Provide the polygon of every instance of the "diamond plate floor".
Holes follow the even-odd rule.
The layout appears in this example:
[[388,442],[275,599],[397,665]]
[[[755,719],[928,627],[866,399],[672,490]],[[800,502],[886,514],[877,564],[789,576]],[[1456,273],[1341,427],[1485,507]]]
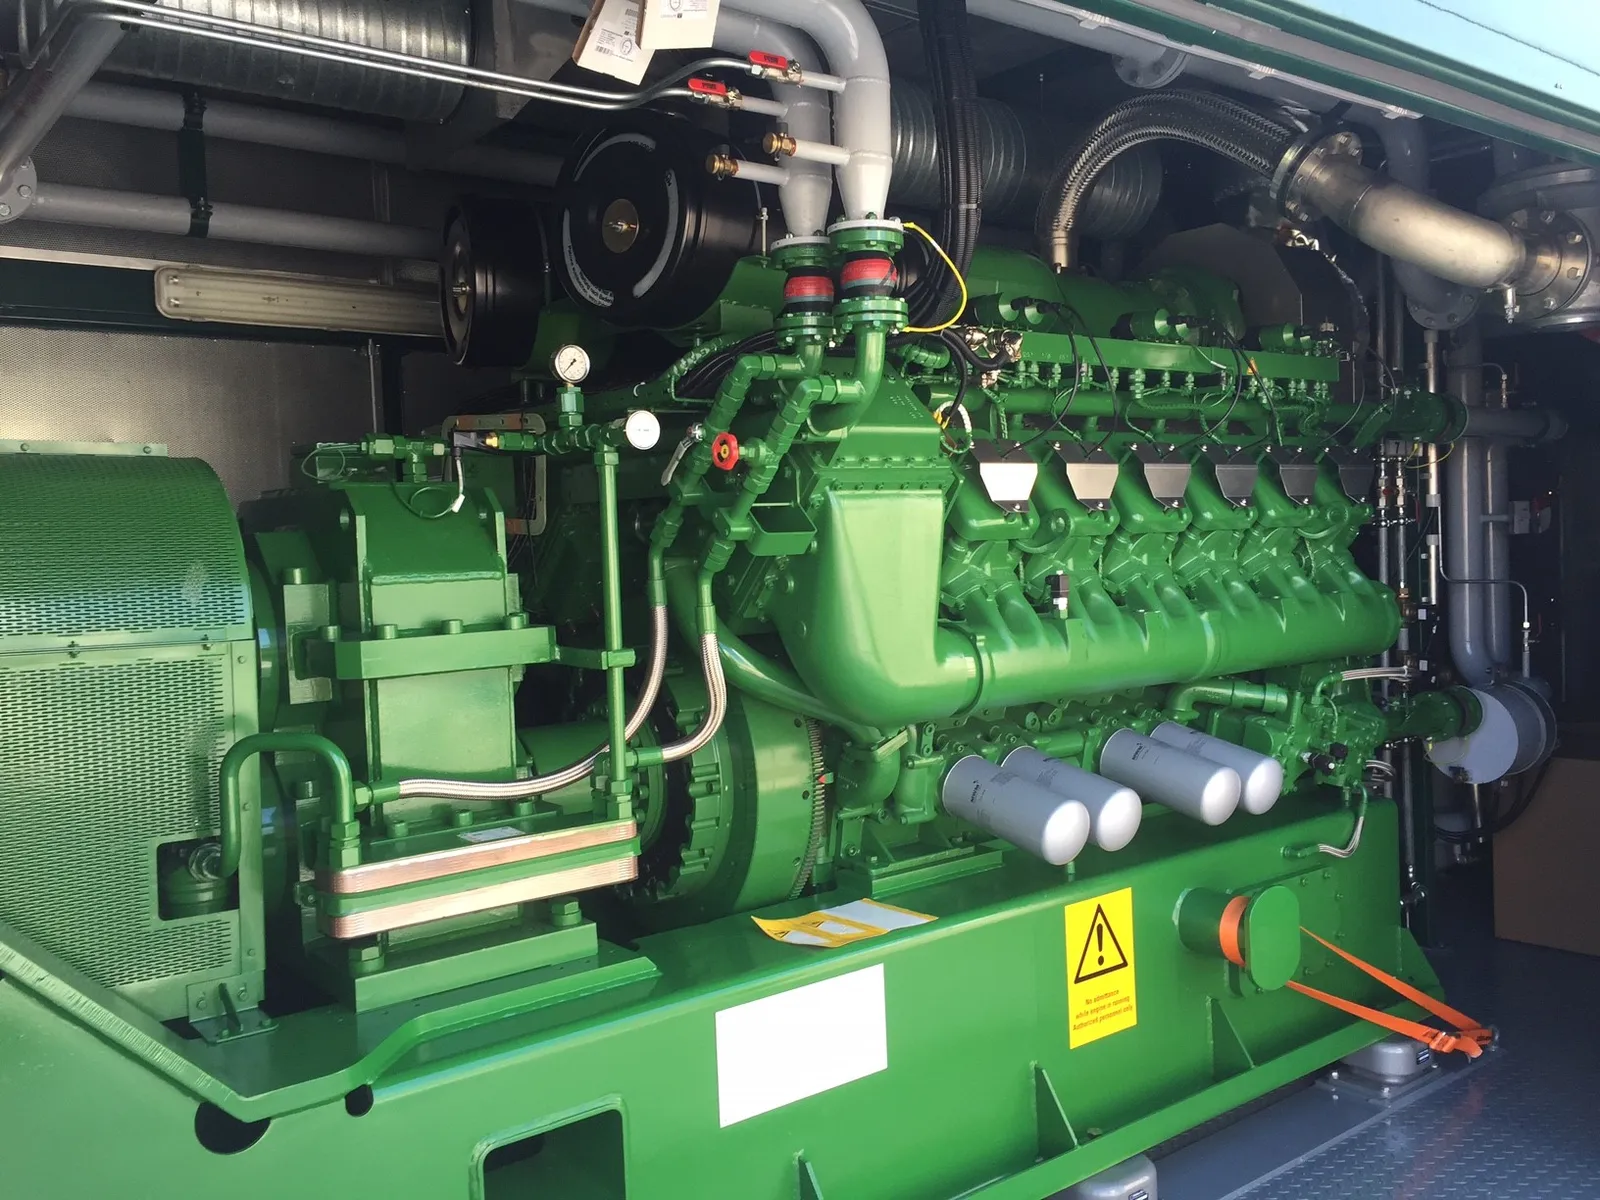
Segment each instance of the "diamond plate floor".
[[1600,960],[1493,939],[1485,887],[1445,893],[1441,950],[1430,954],[1452,1001],[1468,1013],[1500,1026],[1504,1050],[1465,1078],[1421,1098],[1243,1194],[1253,1200],[1595,1200],[1600,1194]]

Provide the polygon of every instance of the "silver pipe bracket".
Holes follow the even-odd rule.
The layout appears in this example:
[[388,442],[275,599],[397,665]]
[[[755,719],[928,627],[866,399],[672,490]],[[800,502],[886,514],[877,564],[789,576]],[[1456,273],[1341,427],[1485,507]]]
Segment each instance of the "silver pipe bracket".
[[23,161],[12,173],[3,191],[0,191],[0,224],[7,224],[24,216],[37,197],[38,180],[34,161],[30,158]]

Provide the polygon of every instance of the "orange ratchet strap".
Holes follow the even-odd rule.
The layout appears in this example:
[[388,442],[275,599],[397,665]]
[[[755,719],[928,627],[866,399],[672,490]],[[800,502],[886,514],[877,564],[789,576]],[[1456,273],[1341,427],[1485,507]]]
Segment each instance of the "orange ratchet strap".
[[[1348,952],[1302,926],[1301,932],[1408,1000],[1455,1027],[1456,1032],[1441,1030],[1330,994],[1293,980],[1286,982],[1289,988],[1303,995],[1421,1043],[1436,1053],[1460,1051],[1470,1058],[1478,1058],[1494,1038],[1494,1033],[1459,1011]],[[1240,943],[1240,927],[1249,902],[1247,896],[1236,896],[1225,907],[1219,930],[1220,949],[1228,960],[1241,967],[1245,965]]]
[[1417,1040],[1435,1052],[1461,1051],[1469,1058],[1477,1058],[1494,1040],[1493,1031],[1480,1025],[1456,1009],[1351,954],[1302,926],[1301,931],[1365,973],[1440,1019],[1454,1026],[1457,1033],[1441,1030],[1331,995],[1292,980],[1287,985],[1293,990],[1394,1032]]

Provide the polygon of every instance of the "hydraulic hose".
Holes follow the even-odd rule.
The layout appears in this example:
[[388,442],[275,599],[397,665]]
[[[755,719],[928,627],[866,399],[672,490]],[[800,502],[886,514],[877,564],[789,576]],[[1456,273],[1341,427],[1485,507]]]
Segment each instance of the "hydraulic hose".
[[[449,800],[519,800],[556,792],[587,778],[602,755],[609,751],[609,743],[603,743],[582,760],[558,772],[528,779],[498,782],[421,778],[404,780],[399,785],[399,798],[424,797]],[[624,726],[629,740],[642,728],[656,702],[664,674],[668,633],[668,612],[665,603],[651,606],[651,642],[645,683]]]
[[1137,97],[1111,109],[1053,174],[1042,195],[1035,225],[1043,255],[1058,272],[1071,264],[1073,240],[1083,203],[1100,172],[1117,156],[1137,146],[1158,140],[1177,140],[1198,146],[1230,159],[1263,176],[1270,176],[1296,133],[1288,125],[1236,102],[1209,92],[1182,90]]

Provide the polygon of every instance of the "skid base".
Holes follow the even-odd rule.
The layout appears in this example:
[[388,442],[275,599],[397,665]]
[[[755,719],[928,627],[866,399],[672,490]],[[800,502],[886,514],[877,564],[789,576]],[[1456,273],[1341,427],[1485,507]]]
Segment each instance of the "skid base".
[[[1286,860],[1283,846],[1346,840],[1349,815],[1289,800],[1272,813],[1203,832],[1177,816],[1152,816],[1133,848],[1082,856],[1074,878],[1010,855],[996,869],[896,895],[895,904],[937,917],[932,923],[829,951],[775,943],[743,916],[642,939],[628,950],[602,945],[600,957],[361,1014],[334,1007],[278,1015],[268,1031],[215,1043],[181,1037],[0,931],[0,1126],[7,1130],[7,1193],[25,1198],[183,1194],[419,1198],[535,1196],[575,1200],[907,1200],[1039,1200],[1375,1041],[1377,1031],[1286,990],[1260,993],[1225,963],[1182,947],[1173,920],[1184,890],[1281,883],[1296,890],[1303,924],[1428,990],[1437,984],[1410,937],[1397,927],[1394,809],[1377,804],[1355,858]],[[1070,1048],[1068,975],[1101,972],[1105,987],[1131,986],[1135,1023]],[[1114,948],[1086,968],[1085,947],[1068,945],[1067,906],[1110,896],[1130,888],[1129,925],[1105,902]],[[1299,977],[1368,1003],[1388,1004],[1363,977],[1306,940]],[[800,901],[766,915],[798,915],[820,904]]]

